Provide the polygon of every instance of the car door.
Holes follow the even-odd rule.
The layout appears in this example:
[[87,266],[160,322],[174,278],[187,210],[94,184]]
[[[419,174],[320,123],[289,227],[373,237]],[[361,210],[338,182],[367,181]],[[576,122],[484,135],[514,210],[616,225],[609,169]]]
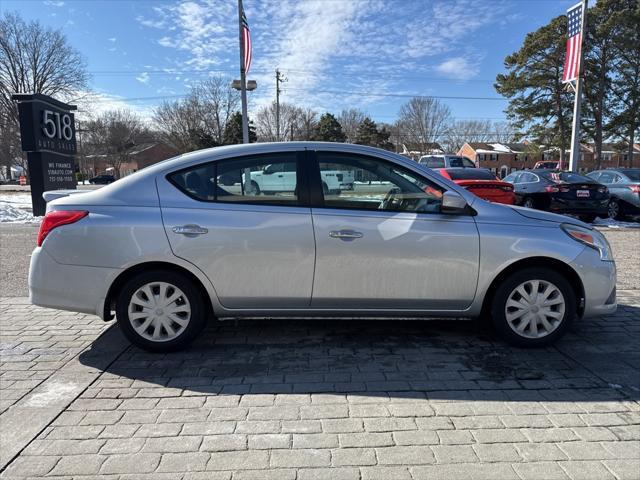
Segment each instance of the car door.
[[[194,264],[209,277],[223,306],[232,309],[265,308],[296,308],[308,306],[310,302],[315,256],[315,249],[311,214],[306,196],[307,190],[300,176],[295,180],[299,187],[296,191],[266,195],[251,188],[246,183],[247,171],[260,171],[270,164],[286,164],[296,172],[304,156],[303,152],[283,152],[239,157],[201,164],[178,171],[158,180],[158,187],[165,230],[174,254]],[[220,179],[238,179],[237,184]]]
[[[473,301],[477,284],[479,253],[479,235],[472,216],[440,215],[441,198],[444,188],[409,169],[384,159],[368,156],[326,151],[319,151],[313,164],[317,171],[311,175],[312,198],[321,197],[312,209],[316,247],[316,264],[311,306],[321,308],[366,310],[372,309],[463,310]],[[321,172],[328,170],[351,171],[358,180],[353,190],[322,193],[319,185]]]

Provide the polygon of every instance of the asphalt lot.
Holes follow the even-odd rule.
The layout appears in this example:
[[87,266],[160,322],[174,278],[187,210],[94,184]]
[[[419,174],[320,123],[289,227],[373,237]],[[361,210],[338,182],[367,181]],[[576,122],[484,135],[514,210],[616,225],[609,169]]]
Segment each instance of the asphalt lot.
[[25,297],[28,262],[38,227],[0,224],[0,478],[113,479],[285,479],[487,479],[640,479],[640,229],[605,229],[618,265],[619,310],[616,315],[579,322],[555,347],[533,350],[514,349],[495,339],[481,324],[472,322],[332,321],[251,321],[212,323],[190,350],[166,355],[149,354],[128,345],[118,328],[93,316],[33,307]]

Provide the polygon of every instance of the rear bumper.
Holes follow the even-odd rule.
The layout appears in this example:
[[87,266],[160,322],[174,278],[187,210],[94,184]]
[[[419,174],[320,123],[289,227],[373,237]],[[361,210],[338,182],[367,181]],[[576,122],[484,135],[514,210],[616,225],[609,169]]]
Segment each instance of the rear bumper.
[[117,269],[59,264],[42,247],[38,247],[32,252],[29,275],[29,297],[32,304],[40,306],[97,315],[103,318],[103,305],[110,281],[121,271]]
[[549,211],[557,213],[589,214],[607,214],[609,199],[586,201],[566,200],[562,199],[552,198],[549,207]]

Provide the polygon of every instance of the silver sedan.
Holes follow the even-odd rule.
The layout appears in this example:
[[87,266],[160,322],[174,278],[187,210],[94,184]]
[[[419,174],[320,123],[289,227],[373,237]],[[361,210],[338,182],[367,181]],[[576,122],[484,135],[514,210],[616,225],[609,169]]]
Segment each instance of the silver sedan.
[[294,142],[229,146],[195,152],[158,163],[96,191],[81,193],[74,191],[45,193],[48,205],[31,261],[29,280],[31,302],[37,305],[96,314],[107,320],[114,318],[131,342],[150,351],[171,351],[185,346],[198,335],[209,319],[296,317],[384,318],[489,317],[498,333],[515,346],[543,346],[561,338],[574,319],[613,313],[616,309],[616,269],[605,236],[578,220],[535,210],[489,203],[411,160],[386,151],[356,145]]

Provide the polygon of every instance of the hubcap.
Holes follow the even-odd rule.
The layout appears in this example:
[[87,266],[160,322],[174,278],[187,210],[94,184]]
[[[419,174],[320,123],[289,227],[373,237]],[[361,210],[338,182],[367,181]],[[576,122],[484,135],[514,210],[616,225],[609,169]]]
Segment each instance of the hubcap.
[[167,282],[152,282],[144,285],[134,292],[130,300],[128,311],[129,321],[139,336],[154,342],[166,342],[179,336],[189,324],[191,313],[190,305],[186,295],[177,287]]
[[520,336],[527,338],[541,338],[548,335],[558,328],[564,318],[565,308],[565,300],[561,291],[553,284],[544,280],[530,280],[521,284],[512,291],[508,298],[505,308],[506,319],[511,329]]
[[610,202],[609,205],[609,212],[608,210],[609,217],[614,219],[617,217],[619,208],[617,202]]

